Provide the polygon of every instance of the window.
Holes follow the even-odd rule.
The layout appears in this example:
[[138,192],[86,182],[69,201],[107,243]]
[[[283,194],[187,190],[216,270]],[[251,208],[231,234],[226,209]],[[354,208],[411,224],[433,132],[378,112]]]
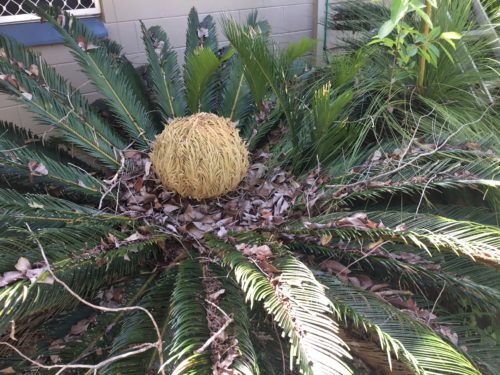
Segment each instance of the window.
[[[30,14],[25,5],[22,4],[27,2],[24,0],[0,0],[0,24],[17,23],[35,21],[39,19],[36,15]],[[71,13],[76,16],[94,16],[100,14],[100,5],[99,0],[34,0],[35,3],[40,4],[44,4],[59,7],[70,12]]]

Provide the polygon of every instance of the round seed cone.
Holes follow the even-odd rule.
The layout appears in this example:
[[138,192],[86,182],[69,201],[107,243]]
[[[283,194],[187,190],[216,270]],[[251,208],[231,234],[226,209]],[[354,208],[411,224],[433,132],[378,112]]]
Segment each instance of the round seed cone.
[[174,191],[183,197],[198,199],[213,198],[234,190],[244,177],[249,166],[247,150],[231,120],[207,113],[198,113],[191,116],[176,119],[166,127],[164,131],[158,135],[151,156],[152,165],[163,186],[168,189]]

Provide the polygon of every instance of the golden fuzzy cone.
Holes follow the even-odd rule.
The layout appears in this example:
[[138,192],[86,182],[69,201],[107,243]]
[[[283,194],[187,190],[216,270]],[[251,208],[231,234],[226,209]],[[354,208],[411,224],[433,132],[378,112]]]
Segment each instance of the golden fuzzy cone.
[[198,199],[213,198],[234,190],[246,174],[249,164],[247,150],[231,120],[207,113],[198,113],[187,117],[177,118],[171,124],[167,125],[164,131],[157,136],[155,145],[151,154],[152,165],[163,186],[169,190],[174,191],[183,197]]

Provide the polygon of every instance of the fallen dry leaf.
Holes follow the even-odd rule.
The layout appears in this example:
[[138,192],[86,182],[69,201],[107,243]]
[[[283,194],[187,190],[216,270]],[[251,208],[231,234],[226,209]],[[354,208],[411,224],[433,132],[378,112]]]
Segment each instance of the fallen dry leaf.
[[325,234],[320,237],[320,242],[319,240],[320,245],[325,246],[327,246],[331,241],[333,236],[330,234]]
[[15,371],[13,367],[10,367],[6,368],[2,369],[1,368],[0,373],[5,374],[16,374],[16,369]]
[[26,273],[27,270],[31,269],[31,265],[28,259],[24,258],[25,257],[20,257],[17,262],[15,266],[15,269],[20,272],[22,273]]
[[48,170],[44,164],[34,161],[29,161],[28,163],[28,167],[32,175],[37,176],[48,175]]

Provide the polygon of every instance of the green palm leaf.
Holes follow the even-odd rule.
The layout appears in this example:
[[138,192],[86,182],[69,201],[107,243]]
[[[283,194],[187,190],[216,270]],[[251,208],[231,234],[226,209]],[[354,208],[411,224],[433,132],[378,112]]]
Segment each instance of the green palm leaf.
[[273,318],[289,339],[291,344],[290,358],[295,360],[289,365],[296,364],[300,370],[307,374],[350,374],[351,371],[344,361],[349,355],[342,340],[337,335],[337,327],[335,322],[328,317],[329,303],[325,298],[323,286],[317,281],[307,267],[292,257],[286,256],[275,261],[274,265],[281,271],[272,281],[266,273],[251,263],[241,253],[229,249],[223,244],[218,245],[214,243],[212,247],[216,247],[222,257],[223,264],[231,269],[237,282],[246,294],[246,298],[252,305],[256,302],[263,303],[264,308]]
[[371,294],[341,282],[330,277],[323,276],[319,278],[328,288],[328,294],[336,308],[339,319],[344,319],[344,324],[353,324],[358,328],[373,334],[379,341],[380,348],[403,358],[412,369],[418,373],[425,374],[481,374],[472,363],[463,355],[437,335],[429,328],[421,323],[414,320],[408,315]]
[[[479,224],[472,222],[455,220],[435,215],[421,214],[416,215],[411,213],[392,211],[369,211],[368,220],[377,223],[383,222],[383,226],[371,229],[363,225],[357,226],[347,218],[347,223],[341,220],[346,217],[342,212],[315,218],[314,222],[320,224],[319,228],[312,224],[298,224],[313,227],[313,231],[326,232],[342,239],[360,241],[364,239],[373,240],[383,239],[385,241],[412,245],[432,253],[432,249],[452,251],[498,267],[499,261],[497,250],[500,246],[500,230],[496,227]],[[310,233],[311,229],[297,230],[297,233]],[[359,213],[360,217],[365,218],[365,213]],[[321,224],[325,225],[333,229],[326,229]],[[350,217],[356,217],[356,213]]]
[[[42,17],[47,19],[64,38],[65,45],[69,48],[82,69],[103,96],[114,112],[127,133],[140,147],[146,148],[155,135],[155,127],[150,116],[142,104],[140,99],[132,89],[133,85],[128,75],[122,74],[120,66],[117,61],[116,51],[111,51],[80,22],[73,16],[65,15],[72,18],[71,27],[63,27],[43,9],[35,7],[35,11]],[[98,48],[83,50],[78,39],[83,37],[87,43],[94,43]]]
[[[154,274],[150,276],[145,280],[142,278],[137,281],[137,289],[131,303],[135,305],[139,305],[147,309],[152,313],[156,321],[158,322],[166,344],[167,341],[166,332],[168,312],[169,307],[168,302],[171,296],[175,279],[175,270],[170,270],[160,275]],[[115,355],[126,351],[128,347],[146,342],[154,342],[158,340],[149,318],[143,312],[137,312],[126,315],[120,325],[119,333],[115,336],[110,353]],[[146,370],[158,369],[158,353],[154,351],[150,351],[130,358],[126,360],[117,362],[103,369],[103,374],[136,374]]]
[[145,26],[141,21],[141,26],[143,34],[143,40],[145,45],[149,63],[149,75],[152,82],[155,94],[155,99],[158,106],[162,111],[163,116],[165,120],[184,115],[185,109],[181,76],[177,60],[177,54],[170,45],[168,38],[163,30],[159,27],[152,27],[147,30]]
[[225,69],[223,74],[227,76],[225,83],[222,97],[221,110],[220,114],[225,117],[229,118],[235,122],[240,122],[240,126],[242,126],[254,109],[252,105],[252,100],[250,96],[250,91],[246,82],[242,64],[237,55],[235,55],[229,60],[228,65]]
[[[94,297],[97,290],[108,283],[136,273],[139,267],[138,262],[151,258],[158,251],[156,247],[146,241],[142,243],[135,243],[95,256],[69,258],[53,263],[52,268],[59,278],[65,282],[77,293],[83,298],[89,299]],[[0,300],[3,306],[0,310],[1,326],[2,331],[8,327],[11,320],[19,321],[38,314],[47,314],[74,308],[78,305],[78,301],[69,297],[61,286],[37,283],[21,280],[3,288],[0,292]],[[103,264],[107,267],[95,267],[98,259]],[[130,261],[123,258],[127,253]],[[159,239],[153,239],[153,243]],[[50,253],[50,247],[46,250]]]
[[231,369],[245,375],[258,375],[262,373],[257,362],[257,354],[251,339],[252,326],[245,301],[244,296],[238,286],[234,281],[227,277],[225,270],[220,267],[212,265],[210,270],[220,283],[224,291],[220,303],[220,307],[228,316],[233,317],[234,321],[230,324],[226,330],[229,336],[235,339],[231,344],[231,349],[237,354],[230,366]]
[[203,294],[202,277],[202,272],[199,263],[192,260],[183,260],[178,267],[178,272],[174,288],[170,302],[171,309],[169,317],[169,328],[172,333],[172,338],[171,343],[168,349],[169,351],[167,363],[172,367],[170,373],[174,375],[188,374],[193,375],[197,374],[208,373],[211,366],[209,353],[206,351],[202,353],[195,353],[195,351],[201,347],[209,337],[209,332],[206,323],[206,316],[203,304],[203,297],[200,292]]
[[[187,105],[190,112],[195,113],[202,111],[210,111],[210,108],[205,108],[205,103],[203,100],[204,95],[211,90],[210,79],[219,67],[221,62],[210,48],[205,47],[201,47],[196,49],[186,57],[185,70],[185,82]],[[209,93],[208,96],[213,96],[214,93]]]
[[[46,156],[44,152],[33,149],[29,144],[13,142],[11,138],[18,138],[17,134],[21,133],[17,127],[12,124],[6,123],[0,121],[0,172],[6,176],[21,180],[26,184],[41,185],[48,188],[54,187],[67,193],[71,192],[75,192],[96,197],[101,195],[101,191],[102,185],[101,181],[86,173],[76,167],[67,166],[58,161]],[[30,139],[28,137],[23,140],[29,143]]]
[[37,223],[37,225],[48,225],[68,223],[88,222],[97,221],[109,221],[120,222],[129,221],[129,218],[104,213],[98,210],[77,204],[67,200],[52,197],[48,195],[32,194],[23,195],[13,190],[5,189],[0,189],[0,227],[8,222],[9,225],[18,224],[23,225],[26,223]]
[[[63,130],[65,139],[81,148],[110,168],[116,169],[120,165],[117,150],[124,148],[123,140],[91,109],[86,99],[41,58],[39,54],[25,49],[21,44],[0,35],[0,42],[4,48],[6,56],[0,58],[0,68],[4,74],[10,74],[11,79],[0,79],[0,86],[10,94],[17,97],[19,102],[37,117],[44,124]],[[12,64],[9,59],[17,61],[25,66],[32,67],[33,73]]]

